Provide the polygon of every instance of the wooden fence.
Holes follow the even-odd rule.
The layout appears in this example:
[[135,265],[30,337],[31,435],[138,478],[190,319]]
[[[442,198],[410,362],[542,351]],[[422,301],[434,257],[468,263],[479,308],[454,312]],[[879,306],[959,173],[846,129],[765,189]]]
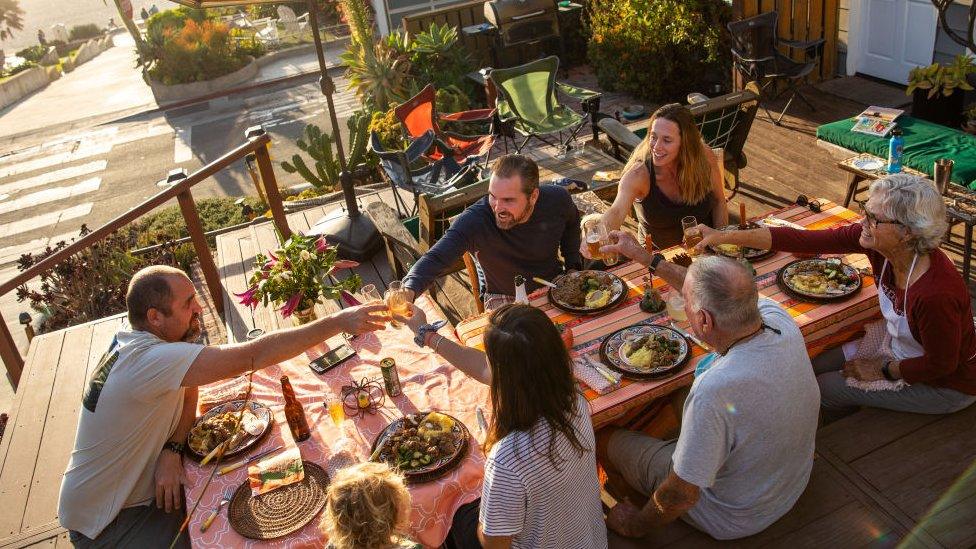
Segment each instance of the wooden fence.
[[839,0],[733,0],[733,10],[736,19],[745,18],[772,11],[779,12],[778,27],[778,34],[780,38],[799,41],[825,38],[825,43],[820,66],[816,72],[817,80],[832,78],[836,74],[839,7]]
[[[196,171],[170,188],[162,191],[24,271],[0,285],[0,296],[5,295],[45,272],[53,269],[62,261],[104,239],[113,232],[175,198],[178,202],[215,307],[222,314],[223,296],[219,276],[191,192],[192,187],[252,153],[255,155],[266,197],[277,228],[286,239],[290,234],[267,146],[271,139],[266,133],[256,136]],[[15,390],[19,382],[24,362],[3,319],[0,314],[0,358],[4,363]]]

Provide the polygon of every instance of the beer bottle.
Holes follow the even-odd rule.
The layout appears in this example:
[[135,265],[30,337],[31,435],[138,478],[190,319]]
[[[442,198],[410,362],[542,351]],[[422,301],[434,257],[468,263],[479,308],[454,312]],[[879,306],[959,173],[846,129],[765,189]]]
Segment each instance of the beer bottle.
[[294,439],[297,442],[301,442],[310,438],[311,432],[304,411],[303,407],[296,397],[293,389],[287,376],[281,376],[282,391],[285,401],[284,408],[286,419]]

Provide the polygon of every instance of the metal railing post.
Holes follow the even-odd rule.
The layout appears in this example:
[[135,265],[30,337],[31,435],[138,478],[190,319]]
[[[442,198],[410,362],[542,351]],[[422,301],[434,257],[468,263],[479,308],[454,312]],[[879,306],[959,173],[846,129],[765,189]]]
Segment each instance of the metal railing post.
[[177,198],[202,270],[215,307],[219,314],[223,315],[223,303],[222,299],[223,291],[217,269],[205,235],[191,192],[187,189],[178,194]]

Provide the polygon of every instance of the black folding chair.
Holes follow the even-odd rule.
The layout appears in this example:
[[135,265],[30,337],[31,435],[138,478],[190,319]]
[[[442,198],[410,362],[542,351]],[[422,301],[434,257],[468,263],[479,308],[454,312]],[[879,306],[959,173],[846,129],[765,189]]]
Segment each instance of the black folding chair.
[[[778,126],[796,96],[800,98],[811,110],[817,110],[799,91],[805,79],[814,69],[822,56],[825,40],[794,41],[779,38],[777,34],[778,12],[772,11],[729,23],[728,28],[732,38],[732,50],[734,67],[749,79],[760,82],[760,88],[767,99],[776,99],[788,93],[789,99],[778,117],[774,118],[764,104],[765,113]],[[803,52],[804,61],[796,61],[780,52],[780,46],[784,46],[790,50]],[[770,96],[765,93],[771,85],[775,92]],[[781,82],[787,84],[779,91],[775,91]]]

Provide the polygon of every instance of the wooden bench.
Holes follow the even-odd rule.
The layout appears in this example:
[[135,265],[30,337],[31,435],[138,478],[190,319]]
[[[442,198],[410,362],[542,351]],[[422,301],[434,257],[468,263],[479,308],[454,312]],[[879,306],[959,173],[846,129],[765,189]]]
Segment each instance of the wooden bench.
[[79,414],[86,382],[123,322],[124,313],[77,326],[37,336],[31,342],[21,380],[13,403],[7,428],[0,447],[0,501],[4,510],[0,514],[0,548],[36,545],[70,547],[66,532],[58,523],[57,508],[61,481],[73,448]]

